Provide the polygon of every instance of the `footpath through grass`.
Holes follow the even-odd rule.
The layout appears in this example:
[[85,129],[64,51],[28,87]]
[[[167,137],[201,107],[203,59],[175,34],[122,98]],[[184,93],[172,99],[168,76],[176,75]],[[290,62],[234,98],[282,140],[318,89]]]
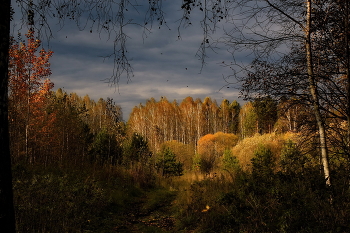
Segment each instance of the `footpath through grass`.
[[158,188],[156,189],[151,189],[143,193],[143,197],[139,198],[139,202],[135,202],[128,212],[123,225],[120,225],[115,229],[119,232],[175,232],[175,220],[173,211],[172,207],[172,203],[176,195],[175,191],[168,191],[162,188]]

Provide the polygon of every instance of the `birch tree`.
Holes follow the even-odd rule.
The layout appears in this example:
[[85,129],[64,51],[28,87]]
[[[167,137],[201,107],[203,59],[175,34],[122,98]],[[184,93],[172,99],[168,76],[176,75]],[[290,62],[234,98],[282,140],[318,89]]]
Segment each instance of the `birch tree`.
[[323,167],[324,175],[327,186],[331,186],[331,181],[329,165],[328,152],[326,136],[326,132],[324,123],[324,119],[322,117],[320,110],[320,105],[318,92],[316,80],[314,72],[312,49],[312,33],[311,29],[312,17],[312,0],[306,0],[306,25],[302,27],[305,32],[305,46],[307,65],[307,69],[308,79],[310,91],[312,98],[312,102],[314,114],[317,122],[320,144],[321,154],[321,158]]
[[[254,72],[250,72],[252,66],[239,63],[235,61],[230,66],[235,66],[236,70],[234,76],[243,82],[243,95],[249,99],[253,99],[272,94],[275,96],[289,96],[293,94],[307,99],[312,107],[312,111],[315,118],[319,140],[320,155],[323,167],[324,178],[327,186],[331,186],[331,181],[328,154],[327,135],[325,125],[325,119],[321,109],[320,88],[322,85],[320,76],[320,72],[315,72],[315,52],[322,47],[317,46],[318,27],[320,23],[320,16],[317,12],[325,12],[325,8],[330,9],[331,1],[316,1],[310,0],[304,1],[292,0],[286,1],[274,0],[247,0],[245,1],[236,1],[237,5],[233,8],[245,13],[238,14],[244,22],[238,23],[237,16],[231,20],[233,27],[232,31],[227,31],[223,41],[232,49],[234,58],[237,52],[250,50],[252,59],[263,65],[266,76]],[[291,67],[288,63],[289,55],[297,52],[292,48],[300,48],[297,50],[300,55],[299,59],[305,61],[299,64],[299,68]],[[291,80],[295,77],[295,72],[306,72],[295,80]],[[261,78],[255,82],[250,77],[255,74]],[[271,66],[276,66],[283,69],[277,73],[273,74],[269,72],[276,72],[277,69]],[[283,68],[282,63],[288,64]],[[241,71],[240,75],[237,70]]]

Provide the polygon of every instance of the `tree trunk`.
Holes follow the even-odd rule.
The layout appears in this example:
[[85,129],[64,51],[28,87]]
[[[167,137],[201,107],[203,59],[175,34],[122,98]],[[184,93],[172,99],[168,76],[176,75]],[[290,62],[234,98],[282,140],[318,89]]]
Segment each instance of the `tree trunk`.
[[317,124],[319,133],[320,146],[321,152],[321,158],[326,184],[327,186],[331,187],[331,181],[329,165],[327,145],[326,136],[326,132],[323,120],[321,114],[320,109],[319,98],[318,94],[316,81],[315,79],[314,70],[312,58],[311,35],[311,0],[307,0],[306,3],[307,13],[306,17],[305,38],[306,55],[307,61],[307,69],[309,85],[311,95],[312,99],[312,103],[313,109]]
[[2,0],[0,10],[0,82],[0,226],[1,232],[5,232],[10,233],[15,232],[15,219],[13,201],[12,181],[11,166],[11,162],[9,140],[8,108],[8,69],[9,47],[10,21],[10,10],[11,0]]
[[344,33],[346,56],[346,68],[345,66],[346,71],[347,89],[347,110],[346,114],[347,118],[347,149],[347,153],[349,153],[350,145],[350,57],[349,38],[349,2],[345,0],[345,6]]

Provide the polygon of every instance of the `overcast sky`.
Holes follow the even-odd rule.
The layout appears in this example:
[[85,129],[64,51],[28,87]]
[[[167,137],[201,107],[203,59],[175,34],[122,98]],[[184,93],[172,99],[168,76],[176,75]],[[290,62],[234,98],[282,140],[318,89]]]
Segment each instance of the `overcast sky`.
[[[168,27],[164,26],[159,29],[156,24],[146,38],[142,37],[143,29],[137,26],[132,26],[127,29],[128,39],[127,43],[128,55],[134,70],[134,76],[128,81],[124,75],[117,86],[112,86],[102,80],[110,77],[113,72],[113,65],[112,60],[105,60],[101,57],[110,54],[113,50],[113,39],[108,40],[106,34],[91,33],[87,30],[79,31],[73,22],[66,24],[64,28],[60,29],[54,25],[52,29],[54,38],[50,43],[50,47],[54,54],[51,60],[52,74],[50,78],[55,84],[54,90],[61,88],[68,93],[75,92],[82,97],[88,95],[96,101],[101,97],[105,99],[109,97],[122,107],[124,120],[127,120],[133,107],[153,97],[158,101],[162,95],[170,101],[176,99],[179,103],[188,96],[203,99],[208,96],[216,100],[219,104],[224,99],[228,99],[231,103],[234,99],[242,103],[238,96],[238,91],[231,84],[230,88],[223,87],[227,84],[223,78],[231,74],[231,70],[221,65],[223,61],[232,61],[231,54],[224,48],[217,49],[216,52],[208,51],[206,63],[201,72],[201,61],[195,56],[202,40],[203,32],[199,25],[194,23],[191,27],[181,30],[181,40],[178,39],[178,21],[182,14],[179,1],[164,1],[165,6],[166,20]],[[142,11],[132,16],[136,21],[144,17]],[[197,16],[195,14],[193,23]]]

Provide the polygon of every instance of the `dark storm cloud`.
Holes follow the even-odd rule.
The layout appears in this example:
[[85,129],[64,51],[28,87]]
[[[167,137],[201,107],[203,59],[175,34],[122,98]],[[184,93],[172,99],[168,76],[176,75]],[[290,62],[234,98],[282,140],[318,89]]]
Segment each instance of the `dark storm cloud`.
[[[196,55],[202,40],[203,32],[199,23],[200,15],[193,15],[193,26],[186,28],[180,28],[181,34],[181,39],[178,38],[178,28],[181,11],[174,10],[180,8],[177,1],[164,2],[167,25],[160,28],[155,24],[150,31],[146,31],[141,27],[132,25],[124,30],[129,37],[127,43],[128,56],[134,70],[134,75],[130,81],[125,78],[121,79],[116,87],[102,81],[111,77],[113,69],[112,59],[103,59],[103,57],[112,53],[113,47],[113,38],[108,38],[108,34],[91,33],[87,30],[81,32],[72,24],[66,24],[63,29],[53,28],[55,38],[50,41],[50,48],[55,52],[51,61],[53,73],[51,79],[55,84],[55,88],[62,88],[68,92],[75,92],[81,96],[87,95],[96,100],[109,97],[122,107],[125,121],[133,107],[153,97],[158,101],[162,95],[170,101],[176,99],[179,103],[188,96],[204,99],[208,95],[220,103],[222,99],[237,100],[238,92],[233,88],[222,88],[226,83],[222,77],[232,74],[229,68],[221,67],[222,61],[231,61],[231,55],[223,46],[215,51],[207,50],[206,65],[202,66],[201,62]],[[142,23],[144,19],[143,15],[130,10],[130,16],[135,23]],[[246,58],[242,57],[243,63]]]

